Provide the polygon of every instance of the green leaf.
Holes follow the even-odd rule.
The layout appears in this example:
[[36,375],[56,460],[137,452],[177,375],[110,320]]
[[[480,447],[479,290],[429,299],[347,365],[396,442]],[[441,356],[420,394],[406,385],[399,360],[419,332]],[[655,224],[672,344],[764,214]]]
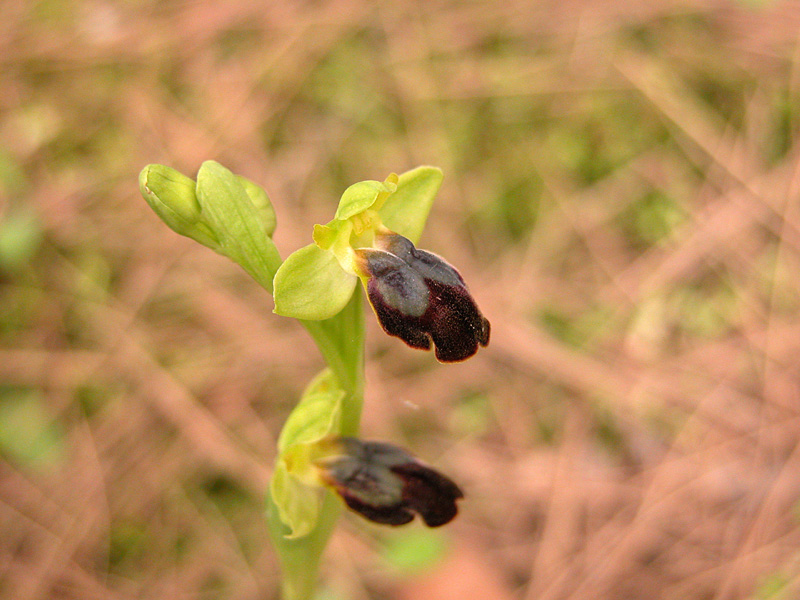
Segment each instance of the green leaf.
[[441,185],[443,177],[442,171],[436,167],[426,166],[421,166],[400,175],[396,191],[390,195],[379,211],[380,215],[385,226],[391,230],[411,240],[415,244],[419,241],[434,199]]
[[140,172],[139,185],[141,194],[153,210],[167,226],[177,233],[190,238],[214,250],[219,251],[219,241],[206,223],[202,222],[201,209],[196,196],[196,185],[195,181],[176,170],[163,165],[152,164],[147,166]]
[[258,212],[265,232],[268,236],[272,237],[276,228],[277,222],[276,214],[267,194],[265,190],[253,182],[240,175],[236,175],[240,183],[241,183]]
[[272,281],[281,262],[277,249],[264,228],[262,218],[238,177],[221,165],[213,161],[205,161],[198,172],[197,189],[197,198],[201,206],[202,216],[210,225],[220,240],[220,252],[239,264],[268,291],[272,292]]
[[336,219],[343,220],[347,219],[371,207],[377,199],[380,193],[391,194],[394,190],[392,185],[377,181],[371,180],[356,183],[348,187],[343,194],[340,200],[335,216]]
[[274,284],[275,313],[284,316],[307,320],[321,320],[330,318],[340,312],[353,294],[358,278],[345,272],[333,253],[321,249],[315,244],[311,244],[296,251],[287,258],[277,271]]

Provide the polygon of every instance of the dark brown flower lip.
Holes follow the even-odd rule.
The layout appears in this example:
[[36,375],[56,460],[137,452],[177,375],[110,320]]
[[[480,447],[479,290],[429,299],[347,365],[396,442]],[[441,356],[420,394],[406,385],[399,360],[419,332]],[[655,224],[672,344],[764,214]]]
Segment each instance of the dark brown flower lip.
[[434,346],[437,359],[441,362],[456,362],[465,360],[475,354],[480,346],[488,345],[490,334],[490,322],[482,315],[458,271],[438,255],[417,248],[407,239],[396,233],[379,237],[379,249],[363,249],[358,251],[364,271],[368,274],[367,293],[381,325],[388,335],[399,337],[411,347],[427,350]]
[[355,438],[343,437],[335,441],[342,452],[316,462],[323,481],[341,496],[348,507],[368,519],[381,524],[402,525],[412,521],[415,513],[420,515],[427,526],[436,527],[449,523],[458,513],[456,500],[463,498],[463,494],[456,484],[448,478],[420,461],[403,449],[393,445],[380,442],[362,441]]

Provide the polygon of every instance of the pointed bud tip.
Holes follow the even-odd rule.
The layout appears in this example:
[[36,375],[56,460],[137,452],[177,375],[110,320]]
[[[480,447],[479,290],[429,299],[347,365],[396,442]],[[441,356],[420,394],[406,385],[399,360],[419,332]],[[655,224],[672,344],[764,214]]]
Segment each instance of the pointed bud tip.
[[196,185],[195,181],[176,170],[164,165],[149,164],[141,172],[139,178],[140,192],[156,213],[172,227],[175,218],[181,219],[188,224],[196,223],[200,218],[200,208],[195,191]]

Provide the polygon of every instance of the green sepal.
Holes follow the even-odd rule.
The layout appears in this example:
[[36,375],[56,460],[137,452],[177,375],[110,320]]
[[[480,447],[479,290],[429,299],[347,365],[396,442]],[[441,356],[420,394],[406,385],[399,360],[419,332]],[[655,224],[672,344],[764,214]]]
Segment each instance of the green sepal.
[[347,303],[352,295],[358,281],[357,277],[344,271],[334,253],[321,249],[314,243],[293,252],[280,267],[275,275],[274,288],[275,314],[306,320],[322,320],[327,319],[339,313]]
[[277,219],[275,211],[265,190],[253,182],[238,174],[237,178],[244,188],[258,213],[265,233],[272,238],[277,225]]
[[396,187],[391,175],[385,182],[381,182],[372,180],[361,181],[350,186],[346,189],[341,198],[335,215],[335,219],[342,220],[348,219],[357,214],[361,213],[374,205],[381,195],[387,196],[391,194],[395,191]]
[[428,166],[420,166],[404,173],[399,176],[396,189],[386,200],[378,210],[384,225],[389,229],[409,239],[415,244],[419,241],[434,199],[442,183],[443,173],[439,168]]
[[322,493],[313,464],[320,441],[340,433],[342,402],[346,394],[337,384],[333,372],[326,368],[307,387],[300,401],[289,416],[278,439],[279,455],[270,485],[270,493],[281,520],[291,531],[285,537],[291,539],[301,537],[308,534],[316,527],[322,498]]
[[201,208],[196,196],[196,185],[195,181],[176,170],[166,166],[157,164],[149,164],[139,174],[140,192],[149,205],[165,224],[178,234],[186,236],[216,251],[220,248],[219,240],[212,230],[202,221]]
[[281,261],[278,251],[265,229],[259,212],[239,178],[226,168],[214,161],[207,161],[202,164],[198,174],[196,191],[203,217],[215,232],[220,242],[219,252],[232,259],[241,266],[268,291],[272,292],[272,282]]
[[283,536],[288,539],[296,539],[308,535],[315,527],[318,521],[323,490],[307,486],[290,473],[282,461],[277,461],[270,485],[270,494],[277,509],[280,520],[289,529],[289,533]]
[[279,436],[277,444],[280,454],[297,444],[315,442],[338,431],[341,402],[345,395],[331,370],[326,368],[317,375],[307,386],[302,395],[300,400],[288,417]]

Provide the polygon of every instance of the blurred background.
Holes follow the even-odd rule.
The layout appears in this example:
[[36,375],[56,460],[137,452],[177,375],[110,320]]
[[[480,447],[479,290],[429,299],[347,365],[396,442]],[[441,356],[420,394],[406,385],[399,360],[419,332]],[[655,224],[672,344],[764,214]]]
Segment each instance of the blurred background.
[[231,262],[167,229],[140,198],[136,177],[145,163],[165,163],[193,176],[203,160],[213,159],[265,186],[279,214],[276,241],[283,256],[309,241],[313,223],[328,221],[346,185],[427,164],[441,166],[446,177],[420,245],[457,264],[493,329],[492,344],[464,364],[446,366],[384,334],[368,316],[368,384],[362,435],[403,445],[456,480],[467,493],[458,518],[444,529],[380,528],[346,514],[326,553],[320,597],[329,600],[793,599],[800,597],[800,159],[800,4],[774,1],[391,1],[5,0],[0,5],[0,597],[12,599],[277,599],[278,574],[262,512],[280,427],[307,381],[323,366],[314,346],[296,322],[272,315],[271,298]]

